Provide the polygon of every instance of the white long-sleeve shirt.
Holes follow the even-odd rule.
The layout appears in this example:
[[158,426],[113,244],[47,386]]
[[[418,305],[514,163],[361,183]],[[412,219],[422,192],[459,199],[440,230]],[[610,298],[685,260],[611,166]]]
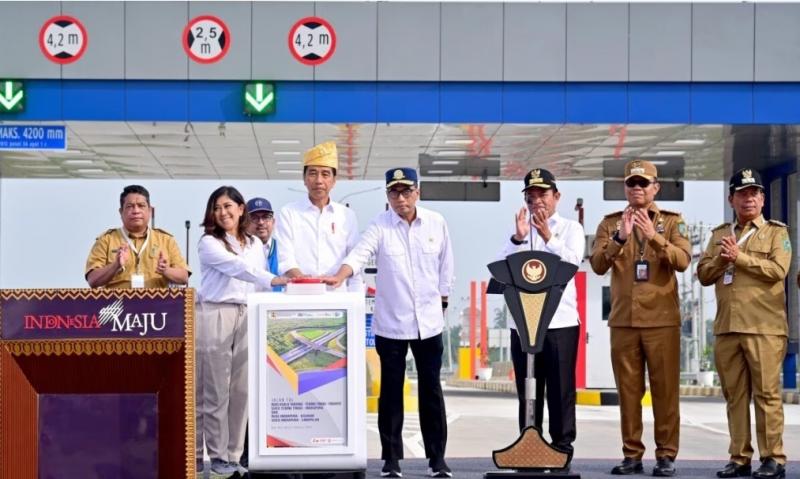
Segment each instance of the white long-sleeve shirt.
[[417,206],[415,219],[410,224],[390,209],[377,216],[363,234],[353,250],[343,262],[358,272],[374,254],[377,268],[375,310],[372,325],[373,332],[377,335],[392,339],[427,339],[441,333],[444,325],[441,298],[450,294],[454,268],[452,248],[446,222],[440,214]]
[[[358,240],[358,225],[355,213],[344,205],[331,201],[321,210],[306,197],[301,200],[286,205],[281,209],[276,222],[274,236],[278,244],[278,262],[281,274],[297,267],[305,275],[320,276],[331,276],[335,274],[346,256],[353,248]],[[363,291],[363,281],[358,270],[348,282],[348,290],[353,291]]]
[[203,235],[198,242],[198,252],[201,274],[201,283],[198,293],[199,301],[225,303],[246,304],[248,293],[256,291],[269,291],[271,287],[270,283],[275,276],[266,269],[266,260],[262,243],[258,238],[249,237],[243,249],[235,237],[227,234],[225,239],[233,252],[229,251],[220,240],[210,235]]
[[[511,242],[511,237],[515,232],[510,235],[498,259],[502,259],[516,252],[529,250],[549,252],[560,256],[562,260],[579,266],[584,257],[585,247],[585,235],[583,227],[576,221],[564,218],[556,212],[547,220],[551,233],[550,241],[546,242],[538,234],[537,230],[531,226],[532,232],[533,249],[530,244],[531,237],[526,238],[524,244],[516,245]],[[577,294],[574,277],[568,284],[564,291],[561,300],[548,329],[555,329],[575,326],[579,325],[579,317],[577,309]],[[515,329],[515,324],[511,322],[510,327]]]

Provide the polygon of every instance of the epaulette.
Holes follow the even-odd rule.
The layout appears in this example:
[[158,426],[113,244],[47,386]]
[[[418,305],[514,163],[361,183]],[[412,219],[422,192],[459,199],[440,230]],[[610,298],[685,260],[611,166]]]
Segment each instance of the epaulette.
[[732,223],[724,223],[712,229],[712,231],[715,231],[723,229],[729,229],[731,224]]
[[659,211],[661,214],[665,214],[679,216],[681,215],[681,213],[669,210],[663,209],[659,209]]
[[622,215],[623,213],[623,211],[615,211],[617,212],[610,213],[604,216],[604,219],[610,218],[615,216]]
[[157,231],[171,237],[172,236],[173,236],[172,234],[160,228],[153,228],[153,230]]
[[117,231],[118,228],[110,228],[97,237],[96,239],[100,239],[102,237],[106,235],[112,234]]
[[788,225],[784,223],[777,220],[771,219],[770,220],[769,218],[768,223],[778,226],[786,228],[788,228]]

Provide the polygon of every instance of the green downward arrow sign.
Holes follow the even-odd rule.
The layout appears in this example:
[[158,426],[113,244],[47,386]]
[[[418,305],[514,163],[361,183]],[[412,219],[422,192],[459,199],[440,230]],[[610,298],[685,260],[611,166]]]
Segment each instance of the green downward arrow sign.
[[275,95],[274,84],[266,82],[251,82],[245,84],[244,95],[244,110],[246,114],[255,115],[264,115],[275,111]]
[[22,82],[10,80],[0,80],[0,108],[0,113],[19,112],[24,109],[24,91]]

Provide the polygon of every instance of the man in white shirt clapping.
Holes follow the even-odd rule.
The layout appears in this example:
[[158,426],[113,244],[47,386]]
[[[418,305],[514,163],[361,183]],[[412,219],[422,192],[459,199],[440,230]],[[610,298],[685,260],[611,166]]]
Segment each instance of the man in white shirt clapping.
[[[543,351],[535,356],[534,372],[537,380],[544,381],[549,415],[549,432],[552,444],[566,452],[573,452],[572,444],[576,437],[576,424],[575,413],[576,395],[575,372],[579,334],[579,319],[577,309],[577,295],[574,277],[568,284],[546,334]],[[546,169],[533,169],[525,176],[523,193],[526,205],[517,212],[515,233],[508,239],[500,256],[505,257],[519,251],[530,250],[543,251],[559,255],[563,261],[579,265],[584,257],[585,245],[585,236],[583,228],[578,222],[561,217],[556,210],[560,196],[554,175]],[[521,349],[519,335],[511,324],[511,351],[519,402],[518,416],[520,431],[526,426],[525,407],[525,379],[527,375],[527,355]],[[537,410],[535,425],[541,430],[542,414]]]
[[402,477],[399,460],[403,458],[402,426],[403,422],[403,388],[408,347],[412,352],[418,373],[419,417],[430,477],[453,477],[444,459],[447,436],[446,412],[440,381],[443,347],[442,334],[445,310],[453,276],[453,256],[447,225],[440,214],[418,206],[419,192],[416,170],[409,168],[397,168],[386,172],[387,197],[391,208],[377,216],[345,259],[335,276],[326,279],[330,285],[337,286],[363,267],[374,254],[377,266],[375,312],[372,325],[376,347],[381,363],[381,385],[378,416],[378,425],[385,464],[380,475],[384,477]]
[[[275,229],[275,237],[278,244],[278,263],[281,274],[291,278],[306,276],[332,276],[358,240],[358,227],[355,213],[344,205],[331,200],[330,193],[335,185],[338,165],[338,156],[335,142],[330,141],[319,144],[305,153],[304,160],[303,180],[309,195],[304,199],[288,204],[281,209]],[[363,282],[359,271],[348,283],[348,290],[353,291],[363,291]]]

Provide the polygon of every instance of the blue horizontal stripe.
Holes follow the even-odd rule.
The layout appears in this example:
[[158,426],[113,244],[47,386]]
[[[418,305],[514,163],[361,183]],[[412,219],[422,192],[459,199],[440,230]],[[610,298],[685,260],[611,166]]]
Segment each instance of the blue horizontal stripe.
[[243,81],[114,81],[92,80],[26,80],[26,112],[0,115],[0,121],[23,120],[62,121],[77,120],[110,121],[226,121],[355,123],[360,122],[449,123],[649,123],[800,124],[800,83],[628,83],[412,82],[276,82],[276,113],[265,117],[249,118],[243,111]]

